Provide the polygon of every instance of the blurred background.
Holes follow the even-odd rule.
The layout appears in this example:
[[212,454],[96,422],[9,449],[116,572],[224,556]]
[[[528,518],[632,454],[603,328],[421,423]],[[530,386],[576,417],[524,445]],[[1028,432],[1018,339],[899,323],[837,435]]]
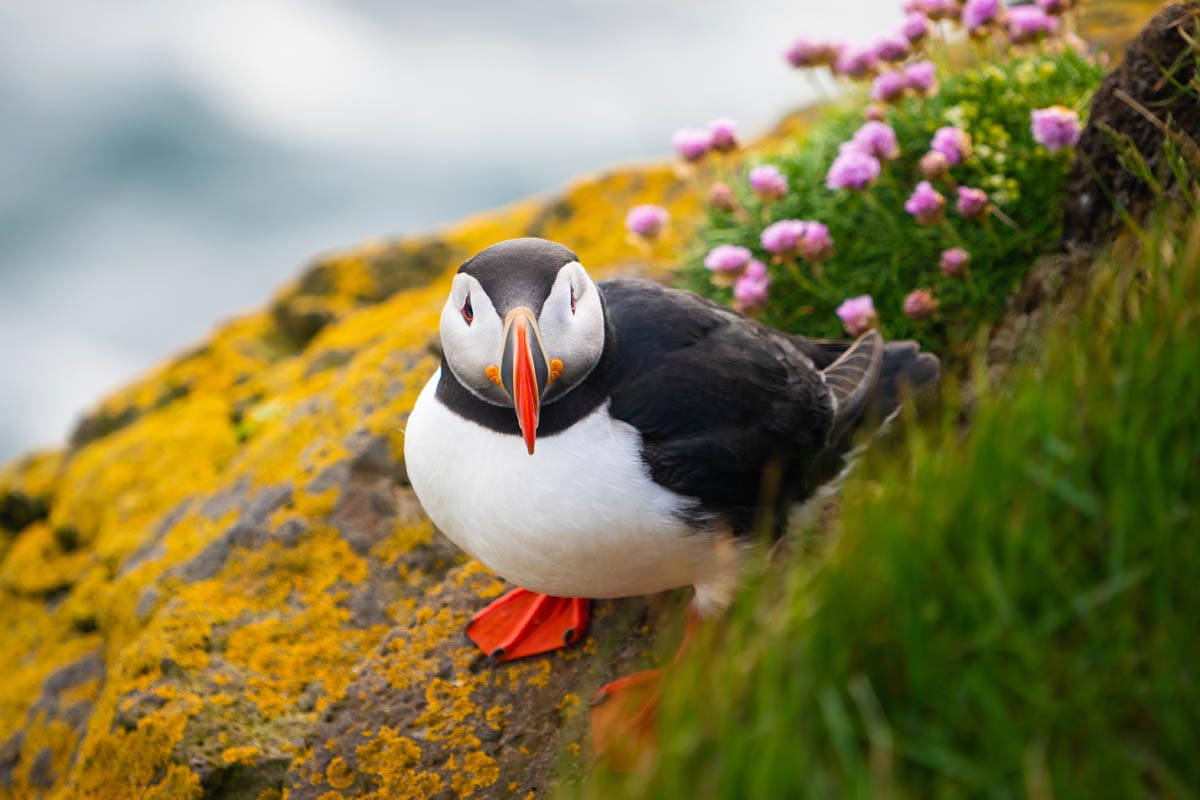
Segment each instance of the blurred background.
[[811,84],[787,68],[779,54],[795,33],[868,40],[895,25],[899,14],[896,0],[819,3],[814,0],[609,0],[402,2],[391,0],[211,0],[207,2],[0,0],[0,462],[23,450],[63,439],[78,413],[122,382],[200,337],[220,318],[257,306],[316,253],[369,238],[417,232],[531,194],[549,192],[580,173],[624,161],[669,157],[672,131],[732,115],[749,137],[814,96]]

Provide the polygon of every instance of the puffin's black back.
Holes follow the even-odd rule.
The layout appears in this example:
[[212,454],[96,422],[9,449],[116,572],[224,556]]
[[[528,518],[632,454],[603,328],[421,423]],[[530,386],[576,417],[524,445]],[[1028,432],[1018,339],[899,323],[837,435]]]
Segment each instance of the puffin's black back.
[[[641,281],[617,280],[600,284],[616,334],[618,350],[610,386],[612,416],[632,424],[643,436],[643,456],[656,482],[699,502],[696,522],[726,523],[738,534],[752,530],[765,501],[768,512],[808,492],[803,475],[824,448],[835,416],[829,393],[813,362],[792,337],[695,295]],[[778,492],[764,492],[764,475],[778,477]]]

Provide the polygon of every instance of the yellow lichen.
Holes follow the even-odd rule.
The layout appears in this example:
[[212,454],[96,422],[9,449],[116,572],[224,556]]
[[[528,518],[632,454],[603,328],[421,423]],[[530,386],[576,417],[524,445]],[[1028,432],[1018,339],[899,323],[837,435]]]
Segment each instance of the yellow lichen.
[[570,719],[582,706],[582,701],[578,694],[569,693],[565,695],[556,708],[566,719]]
[[[310,491],[311,480],[350,457],[346,443],[358,432],[385,437],[393,458],[402,458],[404,421],[438,360],[429,350],[452,274],[462,259],[497,240],[531,234],[560,239],[573,247],[597,277],[639,255],[623,237],[623,210],[639,202],[667,203],[678,221],[698,210],[669,167],[615,171],[576,183],[552,201],[528,201],[466,220],[428,237],[397,243],[375,243],[326,259],[328,286],[308,299],[331,320],[309,343],[297,342],[268,310],[221,324],[203,344],[103,400],[91,413],[121,426],[68,454],[48,453],[0,470],[0,491],[19,491],[47,503],[48,517],[0,540],[0,742],[22,729],[28,734],[8,797],[36,797],[23,765],[49,746],[56,774],[50,793],[68,797],[194,798],[201,794],[198,775],[173,759],[192,717],[219,713],[232,732],[248,723],[230,715],[251,701],[267,722],[288,714],[315,719],[320,708],[344,695],[356,665],[377,647],[387,629],[352,626],[347,607],[351,589],[367,580],[369,562],[398,562],[433,536],[427,520],[402,518],[366,559],[352,552],[328,520],[341,496],[337,486]],[[461,681],[436,685],[418,727],[456,766],[445,771],[453,790],[468,794],[496,781],[496,764],[480,752],[474,729],[497,722],[472,697],[492,676],[466,672],[476,653],[467,645],[448,652]],[[215,576],[188,583],[178,570],[241,519],[237,506],[213,518],[202,511],[207,500],[240,484],[250,493],[287,485],[293,499],[270,516],[267,528],[299,521],[306,532],[293,547],[276,542],[231,554]],[[411,625],[383,657],[383,673],[398,691],[418,686],[440,662],[447,641],[457,641],[468,612],[404,599],[390,603],[389,613]],[[29,716],[47,676],[95,651],[105,654],[106,677],[63,692],[60,702],[96,704],[81,742],[73,741],[56,720]],[[387,297],[376,260],[439,245],[446,263],[432,265],[430,280]],[[393,796],[422,797],[444,791],[443,777],[414,765],[384,782]],[[118,708],[146,690],[167,702],[128,728],[117,722]],[[472,562],[455,575],[482,597],[492,597],[505,587]],[[324,690],[313,711],[299,711],[300,696],[315,682]],[[534,686],[545,685],[549,663],[514,674]],[[400,577],[417,588],[429,577],[400,563]],[[295,283],[276,296],[281,303],[299,299]],[[196,686],[222,687],[205,698],[194,694]]]
[[255,746],[244,746],[227,748],[222,753],[222,760],[228,764],[238,763],[243,764],[253,764],[261,752],[260,748]]
[[330,761],[326,769],[325,774],[327,782],[335,789],[345,789],[351,787],[355,781],[356,777],[355,772],[341,756],[337,756]]
[[495,760],[485,752],[477,750],[463,756],[461,766],[455,765],[453,756],[448,762],[447,768],[452,770],[451,787],[460,798],[472,797],[476,790],[489,787],[499,778],[499,768]]
[[511,711],[512,706],[506,704],[493,707],[486,712],[485,717],[486,724],[491,728],[498,731],[503,729],[507,724],[507,716]]

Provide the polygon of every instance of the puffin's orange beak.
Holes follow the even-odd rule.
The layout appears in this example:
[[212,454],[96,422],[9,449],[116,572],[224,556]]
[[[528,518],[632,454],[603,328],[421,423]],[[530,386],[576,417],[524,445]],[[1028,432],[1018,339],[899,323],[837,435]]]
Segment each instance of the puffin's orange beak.
[[505,342],[501,370],[505,386],[512,400],[521,432],[530,456],[534,453],[537,427],[539,423],[541,397],[549,381],[549,368],[542,345],[536,319],[529,309],[517,308],[507,314]]

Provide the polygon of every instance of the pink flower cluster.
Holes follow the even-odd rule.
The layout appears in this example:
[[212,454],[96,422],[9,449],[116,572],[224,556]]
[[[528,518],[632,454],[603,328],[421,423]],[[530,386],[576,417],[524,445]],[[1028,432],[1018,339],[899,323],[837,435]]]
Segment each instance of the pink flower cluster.
[[845,300],[835,311],[842,322],[844,328],[848,335],[856,337],[878,324],[878,316],[874,305],[873,298],[869,295],[862,295]]
[[645,240],[650,241],[657,239],[669,221],[669,213],[665,208],[652,204],[636,205],[628,211],[625,221],[626,229],[631,233]]
[[1081,135],[1081,127],[1078,113],[1061,106],[1054,107],[1033,111],[1031,117],[1031,130],[1036,142],[1052,152],[1056,152],[1077,145]]
[[698,162],[711,152],[731,152],[737,149],[739,145],[736,134],[737,122],[728,118],[719,118],[712,121],[706,129],[694,128],[685,128],[676,131],[672,138],[673,147],[679,156],[686,162]]
[[900,143],[891,127],[878,120],[871,120],[857,130],[850,141],[842,145],[826,177],[826,185],[834,191],[843,190],[861,192],[873,186],[883,172],[883,162],[892,160],[900,155]]
[[1015,44],[1023,44],[1037,41],[1057,33],[1059,26],[1059,20],[1038,6],[1018,6],[1010,9],[1007,18],[1007,29],[1010,40]]
[[750,250],[744,247],[733,245],[720,245],[709,252],[704,261],[706,268],[710,270],[719,283],[727,285],[732,281],[734,302],[742,311],[754,311],[765,305],[769,297],[770,278],[766,266],[754,258]]
[[932,317],[938,306],[938,302],[928,289],[918,289],[909,293],[905,298],[903,308],[905,315],[914,320],[923,320]]
[[832,164],[826,178],[827,187],[833,190],[863,191],[874,185],[882,171],[882,165],[878,159],[855,148],[849,148],[842,151]]
[[981,35],[987,32],[991,26],[1000,24],[1004,21],[1007,9],[1004,0],[968,0],[962,7],[961,17],[962,23],[966,30],[973,35]]
[[908,89],[927,93],[932,83],[932,73],[916,87],[902,64],[922,49],[934,30],[935,23],[946,21],[958,23],[973,37],[982,38],[1004,31],[1013,44],[1022,44],[1058,34],[1061,26],[1055,17],[1066,13],[1077,0],[1036,0],[1036,5],[1023,5],[1009,8],[1005,0],[906,0],[902,6],[906,17],[895,32],[881,36],[871,45],[852,44],[839,41],[820,41],[804,37],[797,38],[783,52],[784,59],[794,68],[828,67],[834,75],[857,80],[873,80],[872,97],[879,102],[892,102],[903,96]]
[[735,305],[744,312],[750,312],[758,310],[765,306],[769,298],[769,288],[771,280],[766,267],[762,262],[754,260],[747,265],[741,276],[737,278],[733,290],[733,297]]
[[798,256],[810,262],[818,264],[826,260],[833,254],[834,243],[827,226],[819,222],[789,219],[776,222],[762,231],[760,238],[761,245],[768,252],[782,259],[791,258]]
[[972,139],[968,133],[956,127],[948,126],[936,131],[931,142],[931,151],[941,154],[949,166],[957,166],[970,157],[973,151]]
[[757,197],[765,203],[771,202],[782,198],[787,195],[788,187],[787,179],[778,168],[773,165],[762,165],[752,169],[749,174],[749,181],[751,189]]
[[916,219],[917,223],[923,226],[930,226],[940,223],[944,217],[946,202],[945,197],[935,189],[929,181],[922,181],[916,188],[905,205],[905,210]]
[[850,141],[841,145],[840,152],[844,153],[849,150],[853,150],[881,161],[893,160],[900,156],[900,150],[897,135],[891,127],[880,121],[868,121],[855,132]]

